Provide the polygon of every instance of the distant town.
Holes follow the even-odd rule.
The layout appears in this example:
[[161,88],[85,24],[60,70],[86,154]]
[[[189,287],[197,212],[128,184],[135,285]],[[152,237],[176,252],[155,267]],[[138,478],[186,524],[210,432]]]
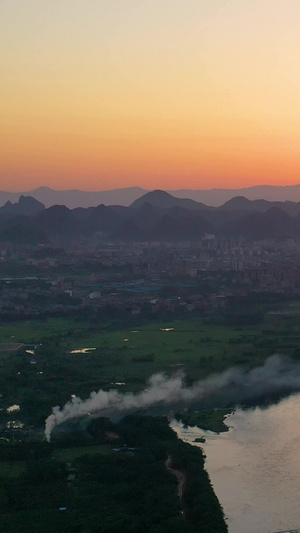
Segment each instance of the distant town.
[[65,249],[46,246],[28,247],[11,246],[1,249],[0,276],[0,316],[4,319],[16,319],[66,315],[91,309],[113,314],[126,312],[133,316],[166,315],[189,315],[195,312],[205,315],[230,305],[234,298],[247,296],[253,293],[273,293],[292,296],[300,295],[300,264],[299,245],[292,239],[277,243],[271,240],[256,241],[220,240],[213,235],[206,235],[197,242],[159,243],[159,242],[104,244],[96,247],[72,246]]

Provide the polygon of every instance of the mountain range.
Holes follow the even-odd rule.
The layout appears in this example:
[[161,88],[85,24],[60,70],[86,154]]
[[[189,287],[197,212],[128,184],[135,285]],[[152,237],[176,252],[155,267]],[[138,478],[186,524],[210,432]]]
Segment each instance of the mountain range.
[[[41,187],[27,192],[14,192],[0,191],[0,206],[3,206],[8,200],[12,203],[17,203],[21,195],[32,197],[44,204],[47,208],[56,205],[64,205],[70,209],[81,207],[95,207],[100,204],[109,205],[117,205],[130,206],[134,201],[151,191],[138,187],[123,188],[114,190],[98,191],[66,190],[62,191],[52,189],[48,187]],[[238,196],[242,196],[250,200],[258,200],[263,199],[269,201],[276,201],[281,202],[288,201],[292,201],[296,202],[300,201],[300,185],[284,186],[275,186],[265,185],[239,189],[226,189],[196,190],[187,189],[173,190],[166,191],[176,198],[183,198],[191,200],[215,207],[220,206],[231,199]]]
[[300,234],[300,202],[271,202],[264,200],[249,200],[244,197],[235,197],[219,207],[208,206],[190,199],[177,198],[164,191],[157,190],[147,193],[127,207],[118,205],[106,206],[102,204],[96,207],[70,209],[64,205],[55,205],[47,208],[40,202],[29,196],[23,196],[14,204],[8,200],[0,210],[0,244],[26,244],[49,243],[62,244],[86,242],[139,241],[175,241],[196,240],[207,234],[212,234],[222,238],[242,238],[255,240],[269,238],[280,240],[290,238],[298,238]]

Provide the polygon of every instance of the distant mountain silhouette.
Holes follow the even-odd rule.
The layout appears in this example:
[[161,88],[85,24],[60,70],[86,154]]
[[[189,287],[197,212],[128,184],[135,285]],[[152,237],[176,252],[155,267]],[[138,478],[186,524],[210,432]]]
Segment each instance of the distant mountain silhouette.
[[130,207],[135,208],[142,207],[146,203],[156,207],[163,208],[180,207],[188,209],[209,209],[209,207],[201,203],[195,201],[188,198],[181,199],[177,198],[166,192],[162,190],[156,190],[149,192],[133,202]]
[[113,209],[104,205],[101,205],[94,208],[78,208],[71,211],[74,214],[83,234],[88,236],[97,233],[108,235],[118,228],[121,222],[124,218],[124,215],[122,211],[117,212]]
[[147,202],[148,203],[143,203],[140,207],[128,209],[129,213],[130,219],[136,224],[140,231],[145,231],[150,229],[154,227],[163,215],[165,213],[165,209],[159,208],[154,206]]
[[293,202],[289,201],[281,202],[272,202],[262,199],[252,201],[242,196],[239,196],[231,199],[218,208],[221,210],[235,210],[245,212],[245,211],[252,212],[256,211],[259,212],[265,212],[273,207],[277,207],[286,213],[294,216],[300,212],[300,203]]
[[196,201],[204,203],[211,206],[220,206],[229,200],[236,197],[242,196],[250,200],[258,200],[263,199],[272,202],[284,202],[289,201],[300,202],[300,184],[297,185],[281,186],[266,185],[254,186],[246,188],[236,189],[222,189],[198,190],[184,189],[169,191],[171,190],[166,191],[177,197],[182,198],[190,198]]
[[138,187],[133,187],[104,191],[93,191],[67,190],[61,191],[52,189],[48,187],[39,187],[39,188],[26,192],[15,193],[0,191],[0,206],[5,204],[8,201],[16,203],[21,195],[28,195],[43,203],[47,208],[56,205],[64,205],[69,208],[72,209],[79,207],[87,208],[88,207],[95,207],[101,204],[110,205],[123,205],[128,206],[136,199],[143,195],[146,191],[145,189]]
[[[60,191],[47,187],[40,187],[31,191],[14,193],[5,191],[0,191],[0,206],[5,204],[8,200],[12,203],[18,202],[21,195],[33,197],[44,204],[46,208],[56,205],[64,205],[71,209],[79,207],[95,207],[101,204],[108,206],[113,205],[129,206],[136,200],[140,198],[150,191],[139,187],[130,187],[111,190],[97,191],[68,190]],[[201,203],[206,206],[220,206],[232,199],[236,197],[243,197],[249,200],[263,200],[271,202],[300,202],[300,185],[282,186],[274,186],[267,185],[263,186],[257,186],[239,189],[229,189],[193,190],[189,189],[171,190],[165,191],[175,198],[180,199],[193,200],[194,202]],[[192,204],[190,204],[188,208],[192,209]]]
[[[215,234],[219,238],[238,238],[258,240],[268,238],[279,240],[290,238],[298,238],[300,234],[300,204],[293,202],[270,202],[263,200],[251,201],[243,197],[234,198],[217,208],[207,206],[185,199],[179,200],[164,191],[153,191],[128,207],[114,205],[110,206],[100,205],[96,207],[70,209],[63,205],[56,205],[47,209],[33,198],[21,198],[17,204],[7,203],[0,211],[0,243],[30,244],[47,243],[57,246],[76,242],[147,241],[191,241],[200,239],[205,233]],[[23,209],[27,214],[18,213]]]
[[40,202],[34,198],[30,196],[25,196],[21,195],[18,202],[14,203],[7,201],[5,205],[0,208],[0,214],[7,214],[32,215],[36,214],[45,210],[45,206]]

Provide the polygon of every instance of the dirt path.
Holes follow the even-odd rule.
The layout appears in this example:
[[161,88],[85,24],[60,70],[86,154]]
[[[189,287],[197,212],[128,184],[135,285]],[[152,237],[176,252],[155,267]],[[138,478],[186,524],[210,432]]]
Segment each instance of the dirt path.
[[181,470],[174,468],[173,469],[174,461],[174,460],[171,455],[169,455],[165,463],[165,465],[167,469],[172,475],[176,476],[178,483],[178,495],[181,500],[184,496],[185,490],[186,488],[187,476],[185,472]]

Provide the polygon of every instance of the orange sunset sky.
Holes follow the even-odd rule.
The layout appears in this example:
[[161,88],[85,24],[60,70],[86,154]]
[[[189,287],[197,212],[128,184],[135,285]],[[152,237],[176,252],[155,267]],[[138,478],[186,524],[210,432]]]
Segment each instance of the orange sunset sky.
[[1,67],[0,190],[21,191],[44,185],[59,189],[75,188],[100,190],[138,185],[149,189],[208,188],[237,188],[260,184],[288,185],[300,182],[300,0],[0,0],[0,63]]

